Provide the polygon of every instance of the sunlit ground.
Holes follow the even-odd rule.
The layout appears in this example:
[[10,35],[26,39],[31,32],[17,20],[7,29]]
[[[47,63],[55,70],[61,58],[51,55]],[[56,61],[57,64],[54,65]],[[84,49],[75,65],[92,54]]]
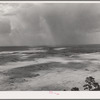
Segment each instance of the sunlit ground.
[[18,90],[25,91],[51,91],[49,90],[58,91],[63,91],[64,89],[69,92],[72,87],[78,87],[81,89],[79,90],[84,90],[83,86],[85,83],[85,79],[87,76],[91,76],[95,77],[96,81],[99,82],[100,82],[100,77],[99,79],[100,73],[100,54],[99,52],[89,53],[72,53],[67,54],[66,51],[64,54],[62,50],[67,49],[65,48],[54,48],[54,51],[51,52],[50,50],[41,48],[31,48],[30,50],[16,51],[6,51],[0,52],[0,90],[3,91],[14,91]]

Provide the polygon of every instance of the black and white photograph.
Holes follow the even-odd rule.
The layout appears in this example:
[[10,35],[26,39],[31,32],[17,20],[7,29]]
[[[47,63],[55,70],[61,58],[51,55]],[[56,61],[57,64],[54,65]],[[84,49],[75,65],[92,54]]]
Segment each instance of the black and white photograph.
[[58,95],[60,94],[52,91],[100,91],[100,3],[33,3],[35,2],[27,3],[2,3],[1,1],[0,6],[0,91],[50,91],[50,94],[54,94]]

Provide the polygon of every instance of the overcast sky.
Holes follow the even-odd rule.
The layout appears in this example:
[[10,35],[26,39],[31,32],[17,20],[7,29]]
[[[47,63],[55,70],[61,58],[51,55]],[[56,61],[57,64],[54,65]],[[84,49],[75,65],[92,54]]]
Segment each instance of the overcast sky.
[[0,46],[21,46],[26,45],[30,46],[49,45],[55,46],[58,45],[67,45],[71,44],[73,45],[80,44],[100,44],[100,6],[99,2],[98,4],[89,3],[91,4],[81,3],[56,3],[31,3],[0,3]]

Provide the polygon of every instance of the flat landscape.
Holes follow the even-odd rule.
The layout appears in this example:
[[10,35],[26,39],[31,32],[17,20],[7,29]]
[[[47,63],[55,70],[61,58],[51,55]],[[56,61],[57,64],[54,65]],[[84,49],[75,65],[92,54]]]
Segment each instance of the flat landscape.
[[62,90],[70,91],[72,87],[79,87],[82,92],[84,90],[83,86],[85,83],[85,78],[89,76],[93,76],[98,83],[100,83],[100,53],[99,51],[100,47],[97,45],[89,45],[85,46],[78,46],[58,47],[37,47],[31,48],[33,47],[21,49],[23,48],[19,47],[18,51],[17,49],[13,50],[11,46],[9,51],[7,46],[7,48],[2,47],[3,49],[4,50],[0,49],[0,91],[64,91]]

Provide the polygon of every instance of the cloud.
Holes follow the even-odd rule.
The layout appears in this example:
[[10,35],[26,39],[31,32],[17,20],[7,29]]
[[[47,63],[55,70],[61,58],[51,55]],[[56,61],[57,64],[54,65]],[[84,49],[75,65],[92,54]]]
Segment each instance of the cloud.
[[41,14],[41,11],[39,7],[37,6],[39,5],[31,4],[20,4],[17,10],[16,11],[15,10],[13,15],[13,12],[11,12],[6,15],[9,16],[9,17],[11,21],[11,27],[12,31],[10,35],[11,38],[12,36],[12,39],[16,40],[14,41],[16,45],[33,45],[31,46],[38,45],[54,45],[54,41],[52,36],[48,27],[48,25],[47,25],[45,20]]
[[99,19],[100,15],[99,8],[100,10],[99,4],[53,4],[53,7],[48,6],[48,5],[45,7],[46,11],[45,10],[45,14],[44,18],[45,17],[47,22],[50,27],[50,29],[51,29],[54,36],[58,44],[64,45],[69,44],[79,44],[83,43],[83,45],[87,41],[88,37],[86,37],[86,34],[90,34],[93,33],[92,30],[93,32],[94,30],[94,34],[96,29],[100,28],[100,23]]
[[3,20],[0,20],[0,34],[4,34],[3,35],[11,33],[11,28],[9,20],[5,19],[1,19]]
[[[96,37],[100,37],[99,31],[100,29],[100,23],[99,19],[100,15],[100,4],[87,4],[71,3],[58,4],[60,3],[52,4],[54,3],[50,4],[51,3],[45,4],[25,3],[14,3],[16,4],[11,4],[3,5],[2,12],[0,19],[7,19],[6,21],[4,20],[0,21],[0,34],[5,34],[7,35],[2,37],[4,38],[5,36],[5,44],[12,45],[29,45],[33,46],[38,45],[59,45],[78,44],[83,44],[96,43],[100,43],[100,39]],[[7,6],[7,10],[5,9]],[[8,41],[9,39],[9,43]]]

